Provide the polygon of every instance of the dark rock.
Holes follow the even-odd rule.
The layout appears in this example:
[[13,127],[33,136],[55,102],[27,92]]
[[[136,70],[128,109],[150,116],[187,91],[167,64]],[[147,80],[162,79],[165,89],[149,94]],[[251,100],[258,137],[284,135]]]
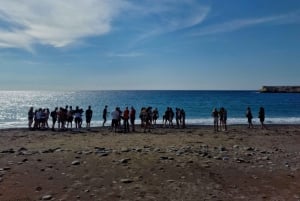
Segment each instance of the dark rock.
[[127,158],[119,160],[119,162],[123,164],[127,164],[131,159],[130,158]]
[[49,149],[41,151],[41,153],[52,153],[56,150],[52,149]]
[[100,157],[104,157],[110,155],[107,153],[102,153],[98,154]]
[[219,149],[221,152],[226,151],[226,148],[224,146],[220,146]]
[[38,188],[37,186],[35,190],[37,191],[41,191],[42,189],[42,187],[38,186]]
[[105,151],[106,149],[107,148],[99,147],[95,147],[93,148],[97,150],[95,151]]
[[14,149],[12,148],[9,149],[1,151],[1,153],[15,153]]
[[122,183],[126,183],[126,184],[134,182],[132,181],[134,180],[130,179],[126,178],[128,179],[121,179],[120,182]]
[[20,152],[27,151],[27,148],[22,147],[20,148],[19,148],[17,152]]
[[161,155],[160,160],[168,160],[170,158],[166,156],[162,156]]

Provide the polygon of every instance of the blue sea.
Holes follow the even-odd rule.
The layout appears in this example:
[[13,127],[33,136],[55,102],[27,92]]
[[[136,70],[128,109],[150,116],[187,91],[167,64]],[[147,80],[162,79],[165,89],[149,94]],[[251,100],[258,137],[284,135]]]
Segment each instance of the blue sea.
[[[35,109],[42,108],[49,108],[51,112],[55,107],[64,107],[67,105],[75,107],[78,106],[85,110],[91,104],[93,112],[92,126],[96,127],[101,125],[102,121],[102,112],[105,105],[108,105],[108,110],[113,111],[116,106],[120,107],[122,111],[127,106],[129,107],[134,106],[138,113],[141,107],[146,107],[151,106],[159,109],[159,122],[162,122],[162,115],[165,111],[167,107],[177,108],[183,108],[186,113],[186,123],[192,125],[212,125],[213,121],[211,115],[213,108],[226,107],[228,114],[228,124],[246,124],[245,112],[247,107],[251,107],[254,118],[254,124],[259,124],[258,115],[258,111],[261,106],[265,108],[267,124],[300,124],[300,94],[276,93],[277,94],[265,93],[259,93],[255,91],[162,91],[148,91],[49,91],[0,91],[0,128],[14,128],[27,127],[27,112],[32,105]],[[107,124],[110,125],[110,114]]]

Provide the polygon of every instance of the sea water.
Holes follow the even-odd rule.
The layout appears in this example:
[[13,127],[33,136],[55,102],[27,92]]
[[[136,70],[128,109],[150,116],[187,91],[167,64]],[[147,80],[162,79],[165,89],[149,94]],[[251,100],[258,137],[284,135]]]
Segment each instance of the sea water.
[[[163,91],[149,91],[53,91],[0,91],[0,128],[6,128],[27,127],[27,114],[30,107],[39,108],[49,108],[50,112],[56,107],[64,107],[67,105],[74,107],[78,106],[86,110],[90,104],[93,111],[93,116],[91,125],[95,127],[102,125],[102,112],[105,105],[108,105],[108,111],[111,112],[118,106],[123,110],[127,107],[135,106],[137,113],[137,117],[141,108],[150,106],[159,110],[159,123],[161,123],[163,114],[167,107],[178,108],[184,109],[186,113],[186,123],[192,125],[212,125],[213,121],[211,115],[213,108],[226,107],[228,114],[228,124],[246,124],[247,122],[245,115],[246,108],[251,107],[254,118],[253,120],[255,124],[259,124],[258,115],[259,107],[264,107],[266,114],[266,124],[300,124],[300,94],[278,93],[259,93],[256,91]],[[111,115],[108,115],[108,120],[106,125],[110,124]]]

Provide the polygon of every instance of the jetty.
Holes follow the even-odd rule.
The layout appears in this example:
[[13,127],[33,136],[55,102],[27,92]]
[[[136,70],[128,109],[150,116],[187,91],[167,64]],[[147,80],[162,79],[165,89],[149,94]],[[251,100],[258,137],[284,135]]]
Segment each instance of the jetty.
[[262,88],[260,90],[261,93],[300,93],[300,86],[262,86]]

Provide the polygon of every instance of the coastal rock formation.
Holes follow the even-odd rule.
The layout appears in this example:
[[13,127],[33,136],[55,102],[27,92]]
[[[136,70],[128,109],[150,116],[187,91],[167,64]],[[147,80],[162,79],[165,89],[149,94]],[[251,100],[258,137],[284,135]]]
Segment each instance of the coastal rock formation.
[[260,92],[265,93],[300,93],[300,86],[263,86],[260,91]]

